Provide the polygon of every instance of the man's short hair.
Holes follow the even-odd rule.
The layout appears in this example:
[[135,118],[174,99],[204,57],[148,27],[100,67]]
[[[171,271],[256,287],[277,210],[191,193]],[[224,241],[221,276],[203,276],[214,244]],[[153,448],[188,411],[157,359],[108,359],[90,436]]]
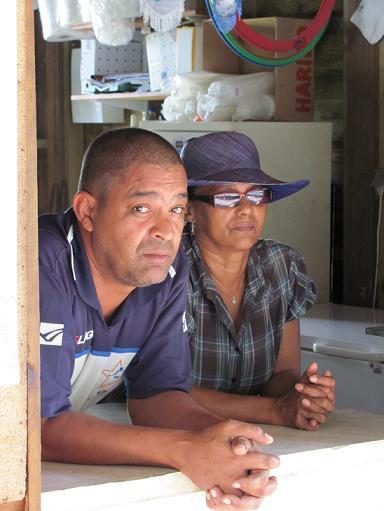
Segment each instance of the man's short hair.
[[78,187],[78,191],[87,191],[101,200],[106,200],[109,191],[116,180],[124,175],[131,164],[136,163],[152,163],[160,165],[183,165],[175,148],[159,135],[150,131],[138,128],[125,128],[110,129],[96,137],[88,147],[85,153],[82,164]]

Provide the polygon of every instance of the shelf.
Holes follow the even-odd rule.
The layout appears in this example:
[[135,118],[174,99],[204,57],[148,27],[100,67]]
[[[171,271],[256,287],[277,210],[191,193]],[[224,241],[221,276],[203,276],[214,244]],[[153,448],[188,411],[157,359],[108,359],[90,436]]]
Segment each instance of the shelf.
[[71,98],[72,101],[81,101],[85,100],[94,101],[108,100],[109,101],[119,100],[146,101],[162,101],[168,96],[159,92],[122,92],[118,93],[108,93],[92,94],[72,95]]
[[[197,13],[196,10],[189,10],[184,12],[183,17],[191,20],[192,21],[202,21],[209,18],[209,16],[205,14]],[[76,30],[84,32],[93,32],[92,22],[86,22],[81,24],[71,25],[71,29],[76,31]],[[135,29],[139,29],[143,28],[143,21],[142,17],[136,17],[135,20]]]
[[109,93],[72,95],[71,100],[74,106],[78,106],[82,110],[88,111],[93,105],[102,105],[116,109],[120,109],[141,112],[148,111],[148,102],[162,101],[168,96],[159,92],[121,92],[119,93]]

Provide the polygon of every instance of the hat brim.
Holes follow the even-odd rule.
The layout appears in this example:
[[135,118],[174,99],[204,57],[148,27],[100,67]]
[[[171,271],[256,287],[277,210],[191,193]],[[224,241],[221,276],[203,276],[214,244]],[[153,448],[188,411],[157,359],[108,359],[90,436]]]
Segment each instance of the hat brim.
[[272,200],[269,202],[274,202],[295,193],[308,186],[310,180],[298,180],[290,182],[281,181],[270,176],[259,170],[258,171],[257,179],[255,180],[255,169],[236,169],[232,176],[227,174],[229,174],[228,170],[223,172],[223,178],[221,178],[220,173],[214,173],[214,179],[209,179],[210,175],[205,178],[207,179],[188,179],[188,187],[196,187],[222,184],[237,183],[247,183],[257,185],[268,186],[272,191]]

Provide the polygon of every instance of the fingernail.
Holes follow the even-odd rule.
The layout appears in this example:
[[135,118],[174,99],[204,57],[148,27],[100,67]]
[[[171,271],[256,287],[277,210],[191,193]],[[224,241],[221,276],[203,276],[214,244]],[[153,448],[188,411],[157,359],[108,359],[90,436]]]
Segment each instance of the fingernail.
[[222,501],[223,503],[229,505],[231,504],[231,500],[229,498],[225,497],[222,499]]
[[211,489],[213,490],[210,490],[211,496],[214,498],[218,497],[217,496],[217,491],[215,489]]
[[311,382],[316,383],[318,380],[317,376],[312,376],[309,378]]
[[305,388],[304,387],[302,384],[296,384],[295,387],[296,390],[301,391]]
[[232,487],[238,489],[242,488],[241,487],[241,484],[237,482],[233,483]]
[[272,436],[266,433],[264,433],[264,435],[266,439],[267,440],[269,441],[267,442],[273,442],[273,440],[274,440]]
[[303,399],[302,402],[303,405],[306,406],[310,406],[310,404],[309,400],[305,399]]
[[211,500],[211,496],[210,492],[206,492],[206,497],[208,501]]

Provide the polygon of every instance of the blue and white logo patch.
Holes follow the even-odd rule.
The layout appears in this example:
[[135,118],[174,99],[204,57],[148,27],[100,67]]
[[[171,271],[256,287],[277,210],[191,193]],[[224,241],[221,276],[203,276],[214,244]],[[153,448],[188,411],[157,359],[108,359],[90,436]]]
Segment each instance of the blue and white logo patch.
[[64,324],[47,323],[41,322],[40,325],[40,345],[62,346],[63,338]]

